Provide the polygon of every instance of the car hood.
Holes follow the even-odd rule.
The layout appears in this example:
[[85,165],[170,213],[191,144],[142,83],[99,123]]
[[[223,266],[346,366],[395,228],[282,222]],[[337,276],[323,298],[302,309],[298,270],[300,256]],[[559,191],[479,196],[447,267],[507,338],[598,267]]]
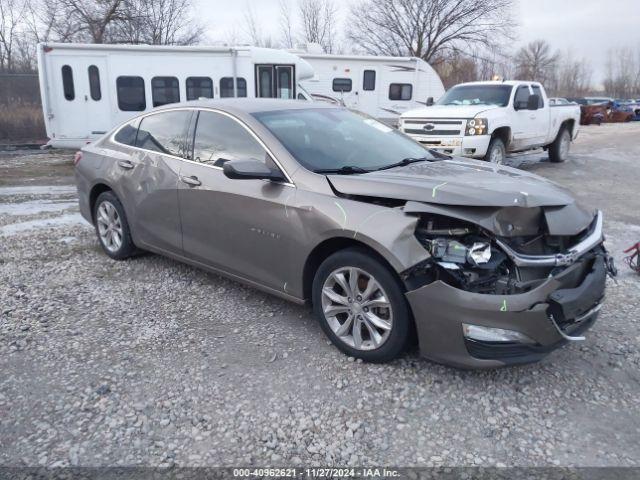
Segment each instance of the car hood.
[[460,106],[450,105],[434,105],[434,106],[415,109],[406,112],[401,115],[401,118],[473,118],[482,113],[499,107],[484,105],[464,105]]
[[457,206],[492,207],[536,207],[569,205],[575,201],[567,190],[552,182],[536,175],[512,168],[494,165],[479,161],[451,159],[442,161],[417,163],[412,165],[358,175],[329,175],[328,179],[338,193],[349,195],[423,202],[434,204]]

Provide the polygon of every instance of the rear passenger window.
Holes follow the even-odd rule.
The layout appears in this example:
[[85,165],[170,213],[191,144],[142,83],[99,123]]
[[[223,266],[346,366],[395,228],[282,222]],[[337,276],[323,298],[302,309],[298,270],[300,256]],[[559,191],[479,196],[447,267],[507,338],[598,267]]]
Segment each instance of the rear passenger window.
[[117,88],[118,106],[121,111],[144,111],[146,108],[146,102],[144,81],[142,77],[134,76],[122,76],[117,78],[116,83]]
[[[266,152],[254,137],[242,126],[234,120],[224,115],[213,112],[201,111],[198,118],[195,135],[194,148],[194,160],[201,163],[221,167],[225,161],[239,159],[247,159],[251,158],[266,162]],[[273,169],[276,164],[269,164]]]
[[101,91],[99,70],[97,66],[93,65],[88,67],[88,75],[89,81],[90,93],[92,100],[97,101],[101,100]]
[[335,92],[350,92],[352,89],[352,80],[347,78],[334,78],[332,84],[332,90]]
[[412,96],[412,84],[391,83],[389,89],[389,100],[397,100],[406,101],[411,100]]
[[136,144],[137,147],[162,153],[175,156],[185,156],[186,150],[186,130],[188,121],[192,112],[187,110],[178,110],[154,114],[143,118],[138,129]]
[[363,80],[363,90],[366,91],[371,91],[375,90],[376,71],[374,70],[366,70],[364,71]]
[[[233,87],[233,77],[224,77],[220,79],[220,97],[225,98],[234,96]],[[246,79],[237,76],[236,81],[237,97],[247,97],[247,88]]]
[[186,81],[186,100],[194,100],[202,97],[207,98],[213,98],[213,83],[210,77],[189,77]]
[[155,107],[178,102],[180,101],[179,90],[179,83],[177,77],[154,77],[151,82],[152,88],[152,98],[153,106]]
[[72,68],[68,65],[64,65],[61,70],[62,71],[63,91],[65,99],[70,101],[75,99],[75,94],[73,76]]
[[135,146],[136,139],[136,135],[138,130],[135,124],[137,122],[132,122],[123,126],[116,134],[114,138],[115,141],[122,144],[131,146]]

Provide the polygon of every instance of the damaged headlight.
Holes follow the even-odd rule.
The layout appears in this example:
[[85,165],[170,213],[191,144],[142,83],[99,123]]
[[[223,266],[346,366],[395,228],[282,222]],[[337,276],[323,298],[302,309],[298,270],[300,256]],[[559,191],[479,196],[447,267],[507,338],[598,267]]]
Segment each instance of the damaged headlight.
[[436,238],[431,241],[430,252],[433,257],[438,260],[442,267],[453,269],[457,268],[449,264],[469,264],[476,266],[488,263],[491,258],[491,245],[487,242],[475,242],[469,247],[456,240],[444,238]]

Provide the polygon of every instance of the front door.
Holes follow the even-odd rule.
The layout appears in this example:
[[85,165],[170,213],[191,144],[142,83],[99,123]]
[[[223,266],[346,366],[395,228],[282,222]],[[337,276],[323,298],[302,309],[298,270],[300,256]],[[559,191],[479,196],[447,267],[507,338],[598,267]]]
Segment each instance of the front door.
[[107,132],[112,126],[110,122],[110,100],[107,82],[108,77],[106,57],[86,56],[68,56],[66,57],[54,57],[52,64],[52,69],[49,73],[53,103],[53,121],[55,125],[54,131],[60,138],[69,139],[83,139],[94,138]]
[[261,65],[256,65],[256,98],[270,98],[295,99],[295,69],[293,65],[282,65],[265,64]]
[[512,128],[512,135],[513,139],[509,149],[511,151],[523,150],[529,148],[535,144],[536,138],[535,124],[537,117],[536,111],[527,110],[526,104],[531,93],[529,86],[524,85],[520,85],[515,92],[513,107],[515,111],[513,115]]
[[193,151],[194,162],[184,162],[180,172],[181,183],[178,192],[182,229],[184,255],[198,262],[283,291],[289,268],[282,256],[290,250],[292,230],[285,205],[293,199],[295,188],[290,185],[260,180],[240,180],[230,179],[224,175],[222,167],[226,161],[238,159],[255,159],[267,162],[272,167],[276,167],[265,150],[250,132],[235,119],[225,114],[209,111],[200,111],[197,122]]

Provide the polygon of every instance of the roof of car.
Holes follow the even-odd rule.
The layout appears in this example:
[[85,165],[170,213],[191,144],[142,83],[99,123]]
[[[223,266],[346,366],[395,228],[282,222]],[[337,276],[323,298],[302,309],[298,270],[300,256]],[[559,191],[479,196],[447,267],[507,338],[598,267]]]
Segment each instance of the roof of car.
[[242,111],[248,113],[283,110],[303,109],[310,108],[340,108],[325,102],[313,102],[298,100],[289,100],[265,98],[225,98],[223,99],[201,99],[169,104],[158,108],[156,110],[185,107],[200,108],[218,108],[222,110],[227,110]]

